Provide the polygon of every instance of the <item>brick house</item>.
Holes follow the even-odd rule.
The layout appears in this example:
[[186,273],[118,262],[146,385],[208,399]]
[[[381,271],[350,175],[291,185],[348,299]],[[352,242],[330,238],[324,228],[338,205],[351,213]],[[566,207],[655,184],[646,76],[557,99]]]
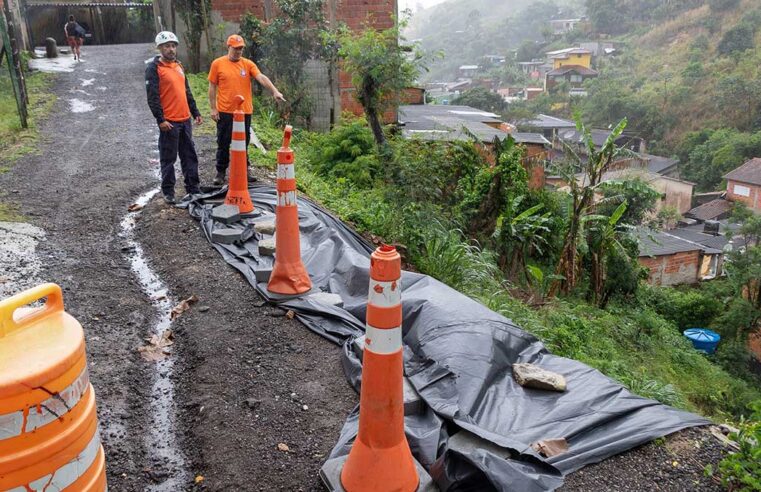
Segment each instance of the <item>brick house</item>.
[[654,285],[669,286],[683,284],[693,284],[719,275],[723,251],[678,236],[667,232],[654,232],[641,229],[635,232],[640,244],[638,262],[650,270],[648,283]]
[[727,180],[726,197],[729,201],[736,202],[741,202],[757,213],[761,213],[761,158],[753,158],[746,162],[741,166],[730,172],[723,177]]

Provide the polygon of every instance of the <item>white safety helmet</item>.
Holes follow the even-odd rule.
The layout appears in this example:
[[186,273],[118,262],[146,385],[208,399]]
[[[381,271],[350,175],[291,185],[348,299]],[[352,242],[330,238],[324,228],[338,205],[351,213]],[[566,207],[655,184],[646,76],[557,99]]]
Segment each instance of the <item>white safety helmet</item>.
[[155,39],[156,48],[162,44],[169,42],[173,42],[179,44],[177,36],[173,33],[169,31],[163,31],[158,33]]

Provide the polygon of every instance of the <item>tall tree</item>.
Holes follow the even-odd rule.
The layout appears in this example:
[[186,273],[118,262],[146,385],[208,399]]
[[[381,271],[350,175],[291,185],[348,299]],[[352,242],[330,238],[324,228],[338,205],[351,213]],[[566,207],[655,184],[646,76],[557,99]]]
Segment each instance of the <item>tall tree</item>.
[[422,66],[423,56],[415,47],[403,46],[400,42],[400,27],[406,25],[403,21],[386,30],[377,30],[368,25],[363,31],[356,33],[345,30],[340,37],[340,48],[339,53],[343,60],[344,69],[352,76],[352,82],[356,90],[355,96],[362,106],[378,147],[382,149],[386,144],[381,122],[382,113],[388,108],[399,102],[406,88],[413,84]]

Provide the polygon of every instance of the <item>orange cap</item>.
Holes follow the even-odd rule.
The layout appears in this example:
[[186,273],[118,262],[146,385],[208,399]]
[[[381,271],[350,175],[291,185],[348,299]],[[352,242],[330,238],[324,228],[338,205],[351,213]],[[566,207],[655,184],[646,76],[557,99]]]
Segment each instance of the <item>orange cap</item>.
[[227,46],[238,48],[244,47],[245,45],[244,39],[239,35],[235,34],[228,36],[227,42]]

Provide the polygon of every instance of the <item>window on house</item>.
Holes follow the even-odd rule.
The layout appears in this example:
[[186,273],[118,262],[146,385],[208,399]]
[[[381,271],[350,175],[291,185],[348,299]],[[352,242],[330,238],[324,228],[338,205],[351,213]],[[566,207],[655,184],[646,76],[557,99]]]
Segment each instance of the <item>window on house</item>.
[[749,197],[750,195],[750,188],[745,186],[735,184],[734,187],[734,193],[737,195],[745,197]]
[[573,74],[570,77],[570,82],[574,82],[579,83],[583,80],[581,75]]

